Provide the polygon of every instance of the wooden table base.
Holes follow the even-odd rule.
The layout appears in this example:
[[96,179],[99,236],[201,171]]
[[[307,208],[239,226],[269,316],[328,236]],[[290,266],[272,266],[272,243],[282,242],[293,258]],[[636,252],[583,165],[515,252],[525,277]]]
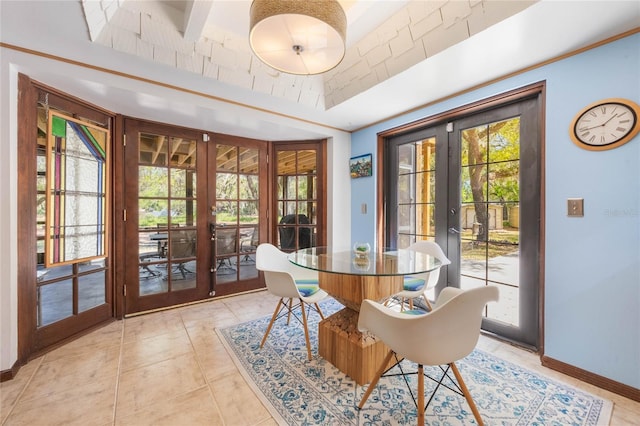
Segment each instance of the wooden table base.
[[369,334],[363,334],[357,330],[358,312],[348,308],[344,309],[332,315],[319,323],[318,338],[318,345],[319,355],[328,361],[359,384],[363,385],[371,382],[389,350],[383,342]]

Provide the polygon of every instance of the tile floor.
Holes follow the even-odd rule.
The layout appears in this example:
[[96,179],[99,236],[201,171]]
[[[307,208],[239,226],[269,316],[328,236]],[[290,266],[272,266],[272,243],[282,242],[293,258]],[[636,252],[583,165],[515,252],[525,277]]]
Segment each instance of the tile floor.
[[[3,425],[182,425],[276,425],[275,421],[247,385],[214,332],[214,328],[228,326],[271,314],[277,302],[276,298],[263,291],[130,318],[110,324],[32,361],[21,368],[15,379],[0,384],[0,418]],[[613,426],[638,424],[640,417],[640,404],[539,366],[538,356],[485,336],[480,339],[479,347],[520,365],[614,401]]]

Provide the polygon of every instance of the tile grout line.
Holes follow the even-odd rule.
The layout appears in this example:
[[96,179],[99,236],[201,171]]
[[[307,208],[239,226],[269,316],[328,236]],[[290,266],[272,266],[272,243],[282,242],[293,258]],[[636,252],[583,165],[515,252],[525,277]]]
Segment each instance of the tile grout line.
[[126,319],[124,318],[121,320],[123,321],[121,329],[120,348],[119,354],[118,365],[116,373],[116,382],[115,386],[114,399],[112,421],[112,425],[115,426],[116,422],[117,409],[120,375],[122,367],[122,363],[124,347],[124,336],[126,323]]
[[29,378],[22,389],[17,396],[14,403],[2,423],[2,425],[6,425],[11,415],[19,403],[26,390],[33,380],[36,374],[41,367],[44,360],[47,355],[46,354],[41,357],[39,362],[34,371]]

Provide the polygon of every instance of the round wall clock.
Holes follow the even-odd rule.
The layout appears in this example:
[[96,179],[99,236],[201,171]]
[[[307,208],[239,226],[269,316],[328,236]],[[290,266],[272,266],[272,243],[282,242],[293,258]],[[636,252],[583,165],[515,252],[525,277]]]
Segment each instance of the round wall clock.
[[591,150],[606,150],[615,148],[633,139],[640,130],[640,106],[634,102],[626,99],[612,98],[598,101],[586,107],[575,116],[571,123],[569,131],[572,140],[580,147]]

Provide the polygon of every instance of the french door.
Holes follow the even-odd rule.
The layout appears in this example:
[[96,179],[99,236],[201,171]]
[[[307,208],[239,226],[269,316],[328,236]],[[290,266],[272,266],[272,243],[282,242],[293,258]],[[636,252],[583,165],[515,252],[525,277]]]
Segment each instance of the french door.
[[454,117],[401,135],[387,138],[384,152],[386,246],[404,248],[418,240],[436,240],[452,262],[441,275],[440,283],[429,297],[433,298],[446,285],[465,289],[493,284],[500,289],[500,301],[487,306],[482,328],[527,346],[537,347],[539,338],[540,274],[540,239],[541,149],[538,99],[534,96],[509,104]]
[[275,159],[273,168],[275,192],[273,209],[276,213],[273,224],[275,230],[273,240],[280,249],[286,252],[290,252],[304,248],[320,246],[325,245],[326,196],[324,175],[324,141],[299,143],[291,142],[279,142],[273,144],[273,155]]
[[124,248],[124,313],[129,314],[205,299],[211,296],[229,294],[261,287],[255,264],[255,250],[266,225],[258,213],[266,210],[266,199],[259,194],[266,194],[266,185],[261,177],[261,170],[266,163],[266,146],[264,142],[221,136],[207,137],[208,143],[203,140],[205,135],[197,131],[135,120],[127,118],[125,125],[126,145],[124,151],[124,207],[123,218],[126,244]]

